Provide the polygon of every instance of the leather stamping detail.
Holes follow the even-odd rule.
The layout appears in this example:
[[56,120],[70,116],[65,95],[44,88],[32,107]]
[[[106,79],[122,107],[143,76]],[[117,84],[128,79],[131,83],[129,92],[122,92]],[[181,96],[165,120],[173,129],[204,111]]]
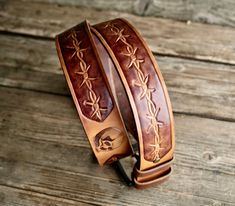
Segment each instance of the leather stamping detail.
[[110,23],[106,24],[104,28],[110,28],[110,29],[116,37],[115,43],[116,42],[121,41],[125,44],[126,48],[126,52],[121,54],[129,58],[129,65],[125,68],[129,69],[133,69],[135,70],[137,75],[137,79],[134,80],[132,86],[139,87],[141,90],[139,96],[139,100],[145,99],[147,104],[148,112],[145,117],[150,120],[150,125],[148,126],[147,133],[149,133],[152,129],[152,131],[154,135],[154,144],[149,144],[149,145],[152,149],[151,156],[153,157],[151,161],[155,163],[159,161],[160,161],[160,153],[164,148],[161,147],[161,145],[164,140],[164,139],[160,134],[160,128],[164,123],[158,120],[158,115],[160,111],[160,107],[157,108],[154,102],[152,97],[152,93],[155,92],[155,89],[148,86],[149,80],[149,75],[151,74],[145,74],[141,69],[141,65],[144,61],[144,59],[139,59],[137,56],[138,48],[130,44],[127,40],[130,36],[131,35],[125,35],[124,33],[124,29],[120,29],[114,24],[116,23],[108,22]]
[[110,151],[119,147],[120,147],[124,139],[124,135],[122,131],[121,131],[117,128],[110,127],[108,128],[107,128],[98,133],[95,138],[95,143],[97,152],[105,152]]
[[82,75],[83,79],[83,80],[79,86],[79,88],[85,85],[89,91],[89,99],[84,101],[83,104],[87,106],[90,106],[92,110],[92,113],[90,117],[91,118],[95,116],[100,120],[102,120],[101,112],[108,110],[105,108],[101,108],[99,104],[100,98],[100,96],[97,96],[94,90],[92,85],[92,81],[94,81],[98,78],[94,77],[89,77],[88,72],[90,68],[91,65],[87,65],[83,58],[84,54],[82,53],[87,49],[85,48],[81,49],[79,45],[83,42],[77,40],[77,35],[75,31],[72,31],[70,35],[68,36],[72,38],[72,42],[73,46],[71,47],[67,46],[67,48],[75,50],[73,54],[71,55],[70,59],[75,57],[78,59],[81,71],[76,71],[75,73],[79,75]]
[[62,48],[62,52],[64,56],[65,62],[67,66],[70,77],[72,81],[79,104],[82,112],[88,119],[100,122],[104,121],[111,111],[113,107],[112,99],[111,98],[109,92],[104,84],[104,80],[99,71],[95,58],[91,58],[92,56],[92,49],[89,42],[88,37],[84,37],[84,33],[82,29],[74,27],[74,28],[65,33],[65,37],[60,40],[64,42],[60,45],[66,45]]
[[89,26],[87,22],[84,22],[56,36],[56,46],[61,65],[79,116],[92,149],[100,165],[108,164],[121,158],[131,155],[133,152],[128,138],[126,129],[120,113],[112,95],[109,83],[106,78],[103,66],[100,61],[93,39],[89,30]]
[[[173,115],[169,97],[162,75],[151,51],[142,37],[130,23],[123,19],[115,19],[108,22],[105,22],[91,26],[85,21],[70,29],[56,36],[56,46],[61,65],[81,121],[83,125],[93,151],[100,165],[108,164],[133,154],[133,150],[128,137],[128,132],[134,136],[137,141],[139,150],[134,156],[137,160],[132,174],[133,182],[137,188],[144,188],[153,184],[158,183],[166,179],[172,171],[170,165],[172,161],[174,149],[174,126]],[[126,176],[121,164],[117,161],[117,165],[129,185],[130,181]],[[130,121],[133,125],[129,124]]]

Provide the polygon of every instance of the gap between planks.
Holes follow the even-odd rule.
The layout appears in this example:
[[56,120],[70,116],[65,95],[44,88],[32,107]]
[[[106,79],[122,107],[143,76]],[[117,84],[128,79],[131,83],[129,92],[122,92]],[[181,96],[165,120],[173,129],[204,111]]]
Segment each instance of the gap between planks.
[[[157,59],[166,82],[173,106],[174,113],[178,113],[191,114],[211,118],[229,121],[234,121],[235,113],[234,97],[235,89],[235,66],[211,63],[179,58],[158,56]],[[49,41],[41,39],[18,36],[9,36],[5,34],[0,34],[0,85],[37,91],[65,95],[70,95],[61,70],[56,52],[54,41]],[[223,109],[220,108],[223,104]]]
[[87,203],[76,200],[77,201],[67,198],[62,198],[59,196],[54,196],[51,194],[48,195],[47,193],[41,193],[37,191],[30,190],[26,188],[21,188],[19,185],[18,187],[11,185],[12,186],[0,184],[0,200],[1,204],[15,206],[13,205],[21,206],[19,205],[26,206],[41,206],[43,203],[43,206],[50,206],[54,205],[59,206],[74,206],[79,204],[79,205],[83,206],[92,205],[97,205],[95,204]]
[[10,0],[2,3],[2,9],[0,12],[0,30],[33,35],[37,36],[52,37],[64,30],[71,27],[84,20],[85,18],[89,20],[93,23],[101,22],[105,20],[120,17],[124,17],[131,21],[143,35],[149,44],[151,49],[154,53],[191,58],[209,61],[226,63],[227,64],[235,64],[235,52],[234,54],[235,44],[234,39],[235,33],[235,29],[230,27],[226,27],[214,25],[208,25],[196,23],[189,24],[167,19],[148,17],[141,17],[126,13],[122,13],[113,11],[101,11],[78,7],[68,6],[60,6],[47,3],[26,2],[19,0]]
[[[88,143],[82,130],[75,109],[72,105],[72,100],[68,97],[42,93],[38,93],[17,89],[0,87],[1,94],[0,127],[0,135],[1,139],[0,152],[1,160],[0,183],[11,185],[63,197],[100,204],[130,205],[137,192],[143,197],[148,196],[148,199],[136,200],[136,205],[155,204],[156,198],[169,205],[175,205],[175,201],[182,205],[212,204],[216,201],[221,204],[231,205],[235,202],[234,185],[234,167],[233,148],[235,144],[233,136],[235,131],[232,123],[181,115],[176,115],[176,132],[177,136],[176,159],[174,166],[175,171],[172,177],[166,184],[141,192],[126,188],[110,167],[99,167],[96,162],[92,160],[90,149],[81,146],[88,147]],[[205,125],[204,130],[197,130]],[[119,198],[126,202],[121,204]],[[105,198],[98,198],[105,194]],[[102,178],[91,177],[95,175]],[[227,187],[221,187],[224,183]],[[228,189],[232,193],[227,193]]]

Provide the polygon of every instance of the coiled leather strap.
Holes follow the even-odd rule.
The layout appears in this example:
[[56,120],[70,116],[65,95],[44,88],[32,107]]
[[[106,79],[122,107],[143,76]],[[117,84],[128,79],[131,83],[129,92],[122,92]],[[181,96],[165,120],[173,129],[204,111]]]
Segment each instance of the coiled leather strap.
[[73,98],[82,123],[94,153],[100,165],[113,162],[124,157],[129,156],[134,153],[129,139],[131,135],[136,139],[138,146],[138,150],[137,161],[133,170],[132,177],[136,187],[140,188],[144,188],[167,178],[171,172],[171,163],[173,159],[174,145],[174,129],[173,116],[170,101],[164,81],[158,66],[154,57],[144,41],[140,35],[130,23],[123,19],[116,19],[92,26],[86,21],[64,32],[56,37],[56,45],[60,61]]

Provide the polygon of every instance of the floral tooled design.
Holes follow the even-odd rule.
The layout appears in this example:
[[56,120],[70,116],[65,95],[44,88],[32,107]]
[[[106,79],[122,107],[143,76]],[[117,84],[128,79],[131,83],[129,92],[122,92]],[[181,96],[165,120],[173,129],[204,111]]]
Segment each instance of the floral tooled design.
[[70,59],[71,59],[75,57],[79,60],[80,71],[76,71],[75,73],[82,76],[83,78],[83,80],[79,86],[80,89],[83,85],[87,85],[86,86],[89,91],[89,99],[84,101],[83,104],[87,106],[91,106],[92,111],[91,118],[95,117],[99,119],[100,120],[102,120],[102,116],[101,112],[108,110],[105,108],[101,108],[99,104],[100,98],[100,96],[97,96],[92,86],[92,81],[94,81],[98,78],[94,77],[89,77],[89,76],[88,72],[91,67],[91,65],[87,65],[83,58],[84,54],[83,52],[87,50],[87,48],[81,48],[80,46],[82,42],[83,41],[78,41],[76,31],[73,30],[69,35],[68,38],[69,36],[72,40],[72,45],[74,46],[67,46],[66,48],[75,50],[73,54],[71,55]]
[[127,41],[127,38],[131,35],[128,35],[124,34],[124,29],[119,29],[114,23],[110,22],[104,27],[106,28],[110,28],[110,29],[113,33],[113,34],[117,36],[116,41],[116,42],[120,41],[124,43],[126,47],[126,53],[122,53],[123,55],[128,57],[130,58],[130,62],[128,66],[128,69],[134,68],[136,70],[138,78],[135,80],[133,85],[138,87],[141,88],[141,92],[139,96],[139,100],[143,99],[145,98],[147,103],[148,113],[146,116],[150,121],[150,124],[147,130],[148,134],[151,130],[154,134],[154,144],[153,144],[148,145],[153,148],[151,155],[153,156],[152,161],[157,163],[160,159],[160,153],[164,148],[160,147],[163,140],[160,136],[160,132],[159,127],[164,124],[158,120],[158,115],[160,111],[160,108],[157,108],[152,98],[152,94],[155,90],[154,88],[150,88],[148,85],[149,81],[149,74],[145,75],[143,71],[141,69],[141,65],[144,61],[144,59],[138,59],[137,54],[138,48],[136,48]]

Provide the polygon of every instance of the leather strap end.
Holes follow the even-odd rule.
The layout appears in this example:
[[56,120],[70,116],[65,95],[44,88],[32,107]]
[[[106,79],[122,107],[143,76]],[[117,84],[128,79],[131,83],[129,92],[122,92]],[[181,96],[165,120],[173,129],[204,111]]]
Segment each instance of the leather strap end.
[[171,168],[172,163],[174,160],[174,158],[172,158],[172,159],[154,168],[147,170],[141,171],[135,167],[133,171],[133,180],[134,184],[137,189],[144,189],[160,183],[161,183],[167,179],[168,179],[172,172],[172,166]]

